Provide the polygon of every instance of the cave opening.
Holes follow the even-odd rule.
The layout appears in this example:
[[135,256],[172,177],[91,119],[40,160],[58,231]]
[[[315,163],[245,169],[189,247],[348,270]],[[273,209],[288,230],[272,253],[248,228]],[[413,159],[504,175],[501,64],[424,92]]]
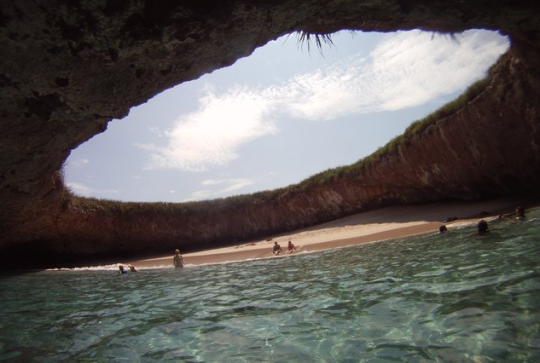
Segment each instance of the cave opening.
[[132,110],[127,118],[112,121],[105,133],[96,136],[73,151],[66,165],[66,184],[77,195],[122,201],[171,202],[212,199],[285,187],[327,169],[352,163],[372,153],[403,132],[414,121],[422,118],[457,97],[471,84],[487,75],[487,71],[508,48],[508,39],[494,31],[474,30],[451,37],[417,31],[390,33],[356,33],[342,32],[332,35],[333,46],[324,46],[321,53],[285,36],[258,49],[250,56],[239,60],[233,65],[167,90]]

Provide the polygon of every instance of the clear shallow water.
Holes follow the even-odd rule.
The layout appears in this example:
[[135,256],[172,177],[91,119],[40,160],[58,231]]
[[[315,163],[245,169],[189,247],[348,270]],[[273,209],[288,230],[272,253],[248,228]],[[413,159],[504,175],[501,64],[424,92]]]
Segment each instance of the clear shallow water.
[[189,267],[182,270],[166,269],[144,270],[137,274],[120,275],[111,270],[46,271],[19,275],[0,276],[0,362],[404,362],[540,362],[540,209],[528,213],[526,222],[511,221],[492,223],[490,236],[472,236],[474,228],[468,227],[442,235],[435,234],[311,254],[231,264]]

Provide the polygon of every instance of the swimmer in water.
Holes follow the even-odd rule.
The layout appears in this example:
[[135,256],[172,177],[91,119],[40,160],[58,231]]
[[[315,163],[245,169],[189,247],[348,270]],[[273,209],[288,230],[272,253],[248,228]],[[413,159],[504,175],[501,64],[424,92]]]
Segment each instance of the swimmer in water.
[[489,231],[488,223],[484,220],[483,219],[479,221],[477,225],[478,233],[478,234],[482,235],[487,233],[491,231]]

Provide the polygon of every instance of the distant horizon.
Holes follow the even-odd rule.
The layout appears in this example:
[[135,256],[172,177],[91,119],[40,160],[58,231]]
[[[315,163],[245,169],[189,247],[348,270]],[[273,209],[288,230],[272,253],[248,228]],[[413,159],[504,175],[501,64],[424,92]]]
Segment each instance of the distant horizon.
[[332,36],[333,46],[323,49],[322,55],[314,47],[307,56],[302,49],[306,44],[293,44],[283,37],[258,49],[249,57],[238,60],[234,65],[179,85],[157,95],[142,105],[132,108],[126,119],[110,121],[109,129],[73,150],[65,165],[65,184],[77,195],[111,200],[137,202],[184,202],[217,199],[279,189],[302,182],[310,177],[331,169],[352,164],[370,155],[404,132],[410,124],[425,117],[461,95],[471,84],[487,76],[487,71],[508,49],[508,39],[495,32],[479,30],[465,32],[454,39],[429,33],[415,31],[386,34],[376,33],[363,33],[353,36],[345,31]]

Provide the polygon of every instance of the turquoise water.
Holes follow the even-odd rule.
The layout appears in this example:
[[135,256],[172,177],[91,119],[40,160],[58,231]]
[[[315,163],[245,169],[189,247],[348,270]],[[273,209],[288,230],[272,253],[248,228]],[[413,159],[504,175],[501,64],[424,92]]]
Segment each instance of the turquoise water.
[[492,233],[487,236],[474,236],[474,227],[466,227],[441,235],[436,234],[316,253],[238,263],[188,267],[182,270],[154,269],[122,275],[110,270],[64,270],[0,276],[0,361],[17,362],[475,362],[539,362],[540,356],[540,209],[528,213],[527,220],[491,223]]

